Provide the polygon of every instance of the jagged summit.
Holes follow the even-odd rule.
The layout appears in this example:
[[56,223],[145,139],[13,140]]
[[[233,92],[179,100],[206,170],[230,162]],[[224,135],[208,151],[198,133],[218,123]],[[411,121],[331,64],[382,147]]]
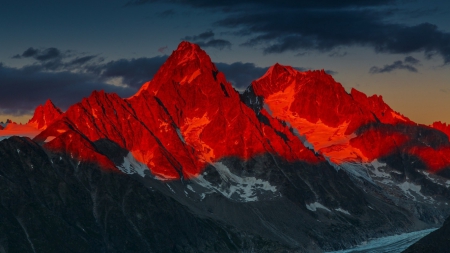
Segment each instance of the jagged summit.
[[436,122],[435,122],[430,126],[432,127],[439,130],[443,132],[450,138],[450,123],[449,125],[445,123],[438,121]]
[[213,72],[217,74],[217,69],[206,52],[197,45],[183,40],[179,45],[177,49],[173,51],[173,52],[157,72],[152,80],[144,84],[135,96],[139,95],[144,90],[157,94],[163,84],[170,80],[176,85],[199,85],[204,86],[205,84],[201,82],[195,82],[193,81],[203,73],[212,74]]
[[59,118],[62,113],[60,109],[56,107],[50,99],[48,99],[45,103],[44,105],[39,105],[36,109],[33,116],[29,121],[27,124],[36,128],[40,130],[44,130],[55,121]]

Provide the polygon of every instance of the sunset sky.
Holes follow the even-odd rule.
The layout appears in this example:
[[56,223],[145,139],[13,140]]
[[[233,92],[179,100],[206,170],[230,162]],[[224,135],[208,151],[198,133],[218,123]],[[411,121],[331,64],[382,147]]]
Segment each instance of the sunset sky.
[[369,95],[378,94],[395,110],[419,123],[429,124],[436,120],[450,123],[450,1],[424,0],[311,0],[307,1],[207,0],[124,0],[98,1],[15,0],[0,3],[0,122],[9,118],[19,122],[27,122],[36,106],[45,102],[49,98],[63,110],[95,90],[101,89],[127,97],[135,93],[142,83],[150,79],[164,61],[183,39],[199,44],[238,90],[245,89],[251,81],[263,75],[269,66],[278,63],[295,67],[301,70],[324,69],[349,91],[353,87]]

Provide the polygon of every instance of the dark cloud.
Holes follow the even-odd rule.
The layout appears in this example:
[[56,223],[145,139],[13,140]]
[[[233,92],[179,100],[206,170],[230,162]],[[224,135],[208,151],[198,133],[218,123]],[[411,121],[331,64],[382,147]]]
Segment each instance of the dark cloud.
[[329,52],[341,46],[358,46],[371,47],[377,52],[385,53],[406,54],[416,52],[423,52],[429,58],[436,54],[442,56],[445,64],[450,63],[450,33],[441,30],[435,25],[428,23],[423,23],[412,25],[387,20],[398,15],[405,15],[403,10],[398,7],[395,0],[370,0],[366,1],[352,0],[337,1],[333,0],[312,0],[300,1],[282,0],[278,1],[268,0],[221,0],[217,1],[201,0],[132,0],[127,2],[128,5],[137,5],[156,2],[167,2],[205,9],[218,9],[223,12],[225,18],[220,18],[215,25],[236,30],[236,34],[248,39],[241,45],[253,47],[257,46],[262,47],[265,53],[279,53],[291,51],[317,50],[321,52]]
[[251,83],[253,81],[263,76],[268,69],[268,67],[258,67],[252,63],[248,63],[236,62],[231,64],[223,63],[215,63],[217,69],[225,74],[227,80],[232,83],[234,87],[240,90],[247,88]]
[[339,73],[337,71],[329,70],[324,70],[327,74],[331,75],[335,75]]
[[416,73],[419,71],[412,65],[418,65],[420,61],[411,56],[409,56],[404,59],[404,61],[398,60],[391,64],[385,65],[382,68],[374,66],[370,68],[369,73],[373,74],[382,73],[387,73],[391,72],[395,70],[405,70]]
[[82,65],[88,62],[97,57],[96,55],[87,55],[89,56],[79,57],[78,57],[72,60],[67,64],[70,66],[77,66]]
[[36,56],[39,52],[39,50],[35,49],[31,47],[29,48],[22,53],[22,57],[31,57]]
[[221,39],[214,39],[215,35],[213,31],[209,30],[208,31],[192,36],[186,36],[180,40],[185,40],[189,41],[194,42],[200,46],[201,47],[206,48],[210,47],[222,50],[226,48],[230,50],[232,45],[230,41]]
[[18,55],[13,56],[13,58],[20,58],[22,57],[27,58],[31,57],[39,61],[45,61],[52,60],[57,58],[64,57],[59,49],[53,47],[47,48],[43,50],[30,47],[22,53],[21,57]]
[[35,71],[64,71],[73,70],[81,66],[90,62],[94,59],[98,57],[97,55],[88,55],[80,54],[71,50],[67,50],[63,52],[59,49],[51,47],[44,49],[37,49],[30,47],[22,53],[22,56],[16,55],[12,58],[20,59],[21,58],[32,58],[37,61],[31,66],[25,67],[28,69],[32,69]]
[[81,100],[81,98],[88,96],[94,90],[104,90],[107,92],[115,92],[122,96],[128,96],[134,93],[137,89],[113,86],[104,82],[95,75],[83,73],[72,73],[67,71],[61,72],[43,72],[31,67],[18,68],[12,68],[0,65],[0,88],[2,91],[2,97],[0,100],[0,114],[7,114],[20,115],[32,113],[38,104],[43,104],[49,97],[58,106],[65,110],[71,105]]
[[221,50],[226,49],[224,48],[231,49],[231,44],[229,41],[220,39],[214,39],[206,42],[198,42],[197,44],[201,47],[205,48],[212,47]]
[[[81,55],[71,51],[65,51],[61,54],[61,50],[52,48],[43,50],[29,48],[21,55],[35,59],[35,63],[19,68],[7,67],[0,63],[0,87],[3,95],[0,101],[0,114],[9,114],[20,115],[32,113],[36,106],[43,103],[49,98],[58,106],[64,109],[86,97],[94,90],[103,90],[116,93],[123,97],[128,97],[135,93],[144,82],[149,81],[168,57],[164,56],[151,58],[125,59],[104,63],[104,59],[94,55]],[[110,84],[112,78],[121,78],[122,82],[121,87]]]
[[187,36],[181,39],[184,40],[193,41],[193,42],[197,41],[201,41],[209,39],[214,37],[215,33],[210,30],[207,31],[202,33],[201,33],[198,35],[191,36]]
[[160,68],[167,58],[167,56],[158,56],[151,58],[140,58],[128,60],[126,59],[122,59],[115,61],[111,61],[103,65],[96,66],[95,69],[90,68],[92,70],[103,78],[123,78],[123,83],[129,86],[134,88],[138,88],[145,82],[152,79],[154,75],[157,71]]
[[419,60],[411,56],[407,56],[404,60],[405,62],[413,65],[419,64],[420,62]]
[[301,10],[286,12],[270,11],[254,14],[236,14],[219,21],[219,25],[231,28],[236,28],[258,34],[250,38],[244,45],[250,46],[263,45],[265,53],[279,53],[291,50],[297,50],[312,49],[322,51],[329,51],[341,46],[372,46],[376,52],[397,53],[408,53],[420,51],[426,52],[438,52],[444,59],[445,63],[450,63],[450,34],[439,31],[435,25],[425,23],[413,26],[408,26],[397,24],[390,24],[382,22],[383,17],[379,12],[366,10],[337,10],[333,11],[319,10]]
[[41,61],[45,61],[61,57],[62,56],[60,50],[56,49],[58,48],[48,48],[42,51],[38,52],[39,53],[33,56],[33,57],[38,60]]

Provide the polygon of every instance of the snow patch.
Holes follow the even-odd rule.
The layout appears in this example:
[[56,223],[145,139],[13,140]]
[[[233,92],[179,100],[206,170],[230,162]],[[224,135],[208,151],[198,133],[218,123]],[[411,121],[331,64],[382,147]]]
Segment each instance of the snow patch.
[[375,184],[374,182],[368,173],[367,167],[363,165],[365,164],[347,162],[340,165],[344,170],[355,177],[364,179],[369,182],[373,184]]
[[306,119],[301,117],[298,113],[290,109],[293,102],[296,101],[295,96],[298,94],[300,86],[294,81],[291,82],[282,90],[272,94],[264,99],[264,108],[274,117],[289,122],[292,127],[297,130],[299,134],[296,134],[301,139],[305,146],[312,147],[316,152],[328,157],[331,162],[335,164],[341,164],[347,162],[369,162],[369,160],[361,151],[350,144],[350,140],[356,136],[356,134],[346,134],[350,121],[345,121],[337,126],[329,126],[320,119],[315,122],[311,122]]
[[348,211],[341,208],[334,209],[337,211],[344,213],[344,214],[351,215]]
[[181,131],[177,126],[176,128],[176,132],[178,136],[183,143],[186,143],[182,135]]
[[269,106],[265,103],[263,104],[263,108],[267,111],[270,116],[273,116],[273,114]]
[[57,137],[53,136],[48,136],[44,142],[47,143],[45,142],[49,142],[55,139]]
[[399,188],[408,195],[412,197],[414,201],[415,199],[416,201],[416,196],[411,193],[412,192],[424,198],[424,199],[428,199],[429,197],[424,196],[420,191],[421,190],[421,186],[406,181],[401,184],[398,185]]
[[391,177],[391,175],[390,174],[383,171],[378,168],[384,167],[382,166],[376,166],[380,164],[375,163],[375,165],[372,163],[374,169],[373,170],[369,170],[372,175],[376,178],[390,179]]
[[380,162],[376,159],[372,161],[371,164],[374,168],[375,169],[377,169],[381,167],[385,167],[386,165],[386,163],[382,163]]
[[392,111],[391,110],[391,114],[393,118],[401,120],[406,122],[407,120],[405,117],[399,114]]
[[315,203],[306,204],[306,208],[311,211],[317,211],[318,208],[323,209],[330,212],[332,211],[318,202],[313,202]]
[[169,184],[166,184],[167,187],[174,193],[176,192],[172,189],[172,186],[171,188]]
[[201,73],[200,69],[198,69],[189,76],[187,76],[187,75],[183,77],[183,79],[178,83],[182,84],[191,83],[195,78],[201,74]]
[[227,166],[220,162],[212,164],[216,169],[220,176],[222,180],[221,184],[216,185],[211,183],[205,179],[204,174],[197,177],[193,179],[193,181],[204,187],[215,191],[230,199],[242,202],[247,202],[258,201],[258,193],[263,192],[271,194],[273,196],[275,193],[278,196],[280,196],[275,186],[270,185],[270,183],[266,181],[252,177],[241,177],[232,173]]
[[424,175],[431,181],[437,184],[442,185],[448,188],[450,185],[450,180],[447,179],[436,175],[423,170],[415,170],[418,172]]
[[187,185],[187,187],[190,191],[195,192],[195,191],[192,187],[191,185]]
[[139,162],[135,159],[131,152],[129,152],[125,158],[124,156],[124,161],[122,165],[118,166],[116,166],[119,170],[126,174],[136,174],[136,173],[143,177],[145,176],[145,171],[150,169],[146,166],[146,165]]

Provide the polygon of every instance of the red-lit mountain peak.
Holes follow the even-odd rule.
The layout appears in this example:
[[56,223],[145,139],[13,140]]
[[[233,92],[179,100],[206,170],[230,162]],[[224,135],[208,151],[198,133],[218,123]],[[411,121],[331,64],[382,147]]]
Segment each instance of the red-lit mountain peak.
[[[144,84],[135,96],[139,95],[144,89],[155,94],[161,89],[161,85],[165,84],[169,80],[177,86],[182,85],[188,85],[199,84],[199,82],[192,82],[204,72],[212,73],[212,71],[217,71],[209,56],[198,45],[184,41],[179,44],[177,49],[173,52],[157,72],[152,80]],[[201,85],[206,85],[207,83]]]
[[376,121],[372,114],[361,109],[359,105],[345,90],[342,85],[334,81],[332,77],[323,71],[311,71],[303,72],[296,70],[291,67],[275,64],[267,72],[264,76],[252,83],[252,88],[257,96],[262,96],[264,100],[264,107],[272,116],[287,122],[313,146],[315,150],[326,156],[333,162],[338,164],[345,161],[365,161],[368,159],[360,152],[352,148],[349,141],[353,136],[351,134],[362,125]]
[[432,127],[443,132],[450,138],[450,123],[449,125],[445,123],[438,121],[436,122],[435,122],[430,126]]
[[[35,139],[42,142],[47,141],[46,148],[73,153],[79,158],[89,161],[93,160],[92,151],[96,149],[90,144],[106,138],[130,152],[129,156],[148,167],[156,176],[167,179],[175,179],[181,177],[192,177],[200,173],[207,163],[214,163],[225,157],[233,156],[247,159],[256,155],[266,153],[277,154],[289,160],[305,160],[309,162],[321,161],[312,151],[304,147],[300,140],[291,133],[287,127],[272,122],[276,129],[270,125],[261,124],[254,111],[241,102],[239,95],[226,80],[223,74],[219,72],[206,53],[194,44],[183,42],[156,74],[153,80],[146,83],[136,95],[125,100],[114,94],[94,91],[89,97],[70,107],[61,119],[47,129]],[[102,155],[102,164],[109,164]],[[67,136],[78,137],[66,140]]]
[[[374,95],[369,97],[353,88],[349,95],[340,84],[334,81],[332,77],[323,71],[313,71],[301,72],[289,67],[276,64],[270,68],[264,76],[252,83],[252,87],[256,95],[264,97],[264,107],[272,116],[287,122],[299,132],[313,147],[317,151],[334,163],[339,164],[347,162],[368,162],[401,152],[419,157],[433,172],[449,166],[450,162],[446,157],[450,149],[444,144],[433,149],[430,145],[417,143],[407,131],[412,131],[410,127],[420,127],[407,118],[391,109],[383,100],[381,96]],[[433,127],[448,134],[450,127],[441,123],[434,123]]]
[[[153,80],[145,84],[137,95],[128,100],[136,109],[143,106],[136,106],[146,90],[149,97],[153,95],[158,102],[168,113],[180,131],[184,141],[196,151],[198,159],[205,162],[213,162],[227,156],[237,156],[243,158],[248,158],[257,154],[269,152],[292,158],[307,158],[307,160],[317,161],[316,157],[309,150],[302,153],[302,149],[307,150],[301,143],[288,144],[277,134],[273,128],[261,124],[252,110],[241,102],[239,95],[212,62],[209,56],[196,45],[188,42],[182,42],[156,74]],[[301,146],[295,153],[285,154],[291,145],[297,145]],[[297,138],[293,138],[291,142],[298,142]]]
[[36,109],[34,114],[27,124],[36,128],[40,130],[44,130],[50,125],[58,119],[62,113],[60,109],[55,106],[49,98],[44,105],[39,105]]
[[252,86],[258,89],[257,94],[262,95],[266,94],[266,95],[275,93],[283,90],[287,88],[292,82],[295,77],[299,72],[289,66],[284,66],[277,63],[268,69],[268,71],[260,78],[255,82],[264,82],[264,85]]
[[289,67],[276,64],[270,68],[264,76],[252,83],[256,95],[264,97],[265,104],[269,106],[271,111],[277,111],[281,114],[291,114],[292,117],[297,117],[302,118],[312,123],[320,122],[330,127],[334,128],[346,124],[346,134],[351,133],[359,127],[363,122],[375,121],[374,117],[369,113],[362,113],[358,105],[339,83],[338,83],[328,74],[323,71],[312,71],[302,72]]
[[[358,143],[349,141],[356,136],[355,131],[366,125],[379,122],[386,124],[415,124],[407,118],[395,112],[383,101],[381,96],[373,96],[369,97],[353,88],[349,95],[340,83],[336,82],[331,76],[323,71],[310,71],[302,72],[286,66],[275,64],[267,72],[264,76],[252,83],[255,94],[264,98],[265,108],[269,110],[273,116],[285,121],[298,130],[314,148],[336,163],[351,161],[367,162],[378,156],[364,152],[367,150],[353,146]],[[381,145],[379,155],[389,154],[395,145],[391,145],[389,138],[389,143]],[[395,141],[399,138],[390,138]]]
[[383,101],[382,96],[372,95],[371,97],[367,97],[367,95],[353,88],[352,88],[350,93],[354,100],[358,102],[363,108],[375,114],[378,120],[383,123],[388,124],[400,124],[398,123],[407,124],[416,124],[410,120],[406,117],[394,111]]

